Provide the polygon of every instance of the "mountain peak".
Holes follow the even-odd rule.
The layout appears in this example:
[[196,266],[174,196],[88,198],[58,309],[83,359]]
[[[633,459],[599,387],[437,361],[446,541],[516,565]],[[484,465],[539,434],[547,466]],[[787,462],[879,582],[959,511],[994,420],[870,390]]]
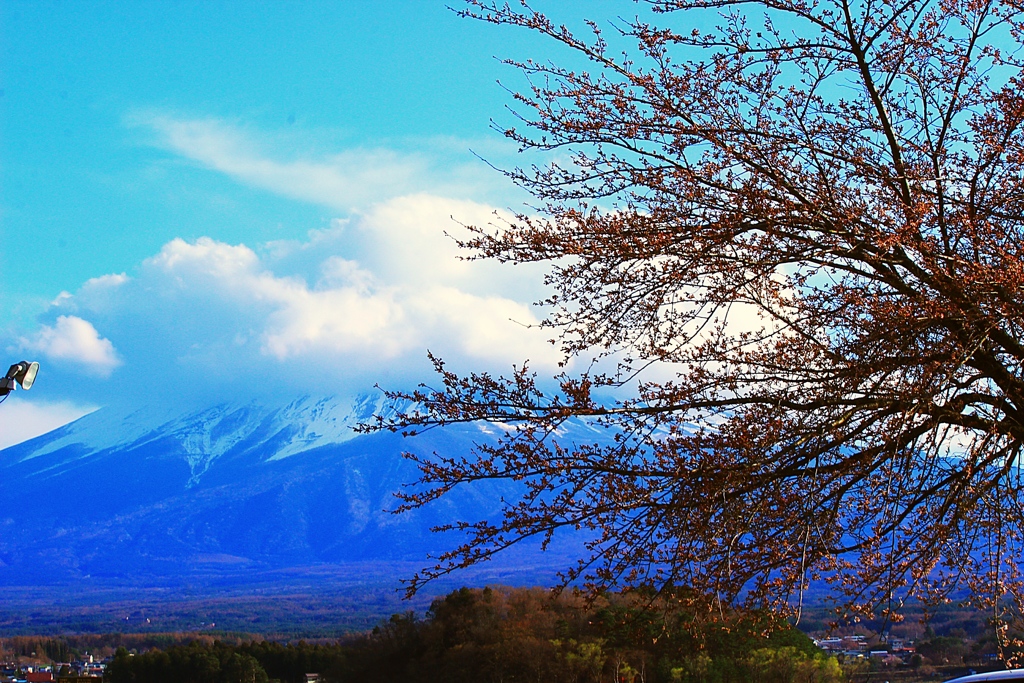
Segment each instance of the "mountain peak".
[[104,407],[56,430],[6,450],[3,454],[21,460],[27,460],[74,448],[76,459],[106,450],[137,448],[151,440],[171,438],[180,443],[196,479],[208,468],[209,462],[237,448],[262,449],[265,459],[277,460],[326,445],[342,443],[355,437],[354,425],[394,408],[380,391],[348,397],[332,396],[323,397],[303,396],[264,401],[226,402],[182,412],[164,406],[130,407]]

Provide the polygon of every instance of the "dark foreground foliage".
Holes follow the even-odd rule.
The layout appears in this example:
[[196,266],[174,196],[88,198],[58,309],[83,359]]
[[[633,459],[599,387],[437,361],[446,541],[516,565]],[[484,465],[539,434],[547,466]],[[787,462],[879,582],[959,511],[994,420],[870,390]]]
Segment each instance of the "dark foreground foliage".
[[390,683],[533,681],[584,683],[606,681],[650,682],[827,682],[843,680],[837,661],[825,657],[802,632],[769,621],[769,617],[738,620],[726,614],[700,616],[674,609],[670,601],[649,602],[638,596],[613,595],[590,606],[567,594],[554,599],[541,589],[462,589],[435,601],[425,618],[398,614],[363,637],[333,644],[253,642],[230,645],[222,641],[190,643],[133,655],[121,647],[107,671],[109,683],[261,683],[276,679],[284,683],[305,683],[307,673],[319,673],[322,680],[344,683],[351,681]]

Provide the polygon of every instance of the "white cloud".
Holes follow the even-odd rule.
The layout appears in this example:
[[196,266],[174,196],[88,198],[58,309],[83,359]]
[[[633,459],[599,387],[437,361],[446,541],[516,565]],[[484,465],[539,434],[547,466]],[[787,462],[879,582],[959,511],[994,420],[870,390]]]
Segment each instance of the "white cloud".
[[121,363],[111,341],[101,336],[90,322],[74,315],[60,315],[53,326],[43,325],[33,338],[23,340],[24,348],[42,354],[51,359],[65,360],[82,365],[96,374],[106,377]]
[[104,275],[87,280],[82,288],[95,289],[100,289],[115,288],[130,280],[124,272],[119,274],[112,274]]
[[260,349],[266,355],[281,359],[317,352],[340,354],[371,351],[383,358],[391,358],[408,348],[409,335],[403,332],[403,312],[389,288],[372,288],[367,285],[373,279],[353,262],[328,256],[324,267],[331,276],[323,289],[311,288],[301,277],[279,276],[266,269],[255,252],[242,245],[228,245],[205,237],[192,244],[178,239],[167,244],[158,255],[147,262],[151,274],[163,275],[166,284],[190,295],[220,298],[221,303],[257,313],[252,324],[260,328]]
[[130,117],[130,122],[152,129],[158,136],[158,145],[244,183],[288,197],[347,211],[354,206],[364,205],[368,199],[380,198],[410,191],[427,175],[427,163],[415,154],[399,154],[390,150],[350,150],[317,159],[275,159],[263,151],[255,139],[238,128],[216,119],[183,119],[163,114],[143,113]]
[[50,402],[34,400],[20,400],[13,393],[4,403],[0,412],[0,449],[5,448],[50,431],[79,418],[96,409],[90,406],[81,406],[65,402]]
[[[452,209],[464,208],[465,203],[448,200],[446,213],[421,212],[422,220],[403,234],[402,220],[411,223],[410,213],[425,202],[433,206],[445,204],[440,198],[402,198],[388,203],[356,221],[360,230],[371,233],[374,247],[367,259],[383,266],[383,277],[366,269],[357,261],[330,253],[320,234],[314,234],[309,243],[294,246],[294,250],[319,259],[319,277],[312,286],[299,276],[272,272],[273,257],[263,261],[255,251],[243,245],[229,245],[204,237],[192,243],[177,239],[165,245],[159,254],[146,262],[141,284],[155,291],[174,291],[186,298],[203,297],[203,309],[213,301],[247,315],[247,333],[234,342],[258,340],[260,354],[281,360],[311,356],[334,365],[389,363],[408,353],[421,357],[427,346],[475,358],[518,362],[527,354],[542,363],[554,363],[556,359],[538,331],[525,328],[538,320],[529,307],[509,294],[479,293],[496,287],[488,265],[457,261],[457,254],[442,228],[449,223]],[[223,332],[198,336],[200,340],[224,336]],[[318,246],[315,254],[307,251],[310,243]],[[432,236],[423,225],[434,227]],[[401,240],[396,233],[410,236]]]
[[[457,367],[503,371],[528,359],[537,370],[554,370],[560,357],[546,340],[550,332],[533,327],[539,318],[529,302],[542,297],[540,271],[458,259],[461,253],[445,233],[461,229],[452,217],[467,223],[493,220],[493,209],[481,204],[421,194],[384,201],[299,241],[259,245],[230,244],[207,237],[191,241],[172,239],[128,276],[123,274],[91,279],[74,293],[60,295],[53,303],[37,332],[22,344],[55,359],[73,360],[111,378],[96,390],[69,377],[65,383],[80,399],[103,403],[142,396],[213,399],[267,391],[338,393],[366,391],[378,382],[399,389],[431,378],[425,350],[430,349]],[[50,371],[47,383],[55,387],[59,379]]]
[[234,244],[208,237],[195,240],[173,239],[131,272],[99,276],[55,298],[35,332],[22,337],[19,344],[54,359],[80,365],[107,379],[96,389],[70,374],[62,380],[57,362],[48,366],[47,383],[83,400],[98,402],[166,397],[219,398],[253,392],[296,390],[311,393],[363,391],[377,383],[403,388],[430,378],[427,348],[456,366],[500,371],[528,359],[537,369],[555,369],[559,356],[541,329],[530,302],[543,298],[541,267],[511,267],[483,261],[467,261],[450,235],[464,235],[462,224],[486,225],[509,217],[482,203],[448,198],[442,194],[479,187],[485,174],[461,160],[377,150],[348,150],[338,154],[298,153],[283,140],[214,119],[188,119],[151,111],[130,116],[129,123],[155,134],[155,145],[249,186],[334,209],[343,214],[326,229],[311,230],[306,240],[285,240],[259,245]]
[[452,287],[437,286],[410,293],[406,306],[419,318],[421,329],[433,330],[435,339],[446,341],[451,349],[457,350],[460,355],[489,362],[519,363],[528,358],[533,360],[535,366],[551,367],[559,360],[553,349],[538,334],[538,330],[528,328],[539,322],[529,306],[506,298],[491,296],[480,296],[464,292]]
[[[507,212],[498,212],[492,207],[474,201],[456,200],[422,193],[397,198],[375,205],[359,217],[354,229],[369,235],[374,245],[366,256],[371,268],[385,278],[411,282],[493,288],[504,285],[521,295],[531,290],[525,279],[531,274],[489,262],[467,260],[468,253],[458,247],[455,239],[470,237],[464,225],[487,225],[510,217]],[[517,281],[509,281],[509,276],[518,276]]]

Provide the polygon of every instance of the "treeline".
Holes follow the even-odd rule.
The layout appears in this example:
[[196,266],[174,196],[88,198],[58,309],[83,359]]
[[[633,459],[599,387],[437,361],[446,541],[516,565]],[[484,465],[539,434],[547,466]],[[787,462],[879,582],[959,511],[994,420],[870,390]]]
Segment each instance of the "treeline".
[[54,637],[32,636],[11,636],[0,638],[0,658],[16,657],[37,663],[55,663],[68,662],[82,657],[88,653],[99,659],[113,654],[118,647],[134,651],[144,651],[156,648],[164,650],[171,647],[197,642],[210,646],[217,640],[228,643],[235,644],[252,641],[256,637],[252,634],[220,632],[216,635],[200,634],[193,632],[173,632],[169,633],[141,633],[74,634]]
[[121,647],[107,670],[108,683],[265,683],[276,679],[284,683],[305,683],[307,672],[320,674],[321,679],[332,683],[395,683],[548,681],[554,683],[733,683],[829,683],[843,680],[836,659],[825,657],[803,633],[786,627],[769,629],[768,619],[754,616],[698,619],[664,600],[652,602],[639,596],[616,595],[589,606],[569,594],[554,599],[543,589],[461,589],[435,601],[424,619],[411,614],[396,615],[364,636],[337,643],[197,642],[134,654]]
[[231,645],[218,640],[210,644],[197,641],[186,645],[172,647],[166,650],[154,649],[139,655],[133,655],[124,648],[119,648],[105,673],[105,681],[120,683],[267,683],[270,679],[268,671],[272,672],[277,680],[305,683],[307,672],[321,672],[325,679],[335,680],[345,672],[337,666],[345,660],[343,648],[339,646],[309,646],[304,641],[296,645],[284,645],[272,643],[259,643]]
[[48,660],[60,662],[69,661],[73,654],[77,654],[71,647],[65,638],[47,638],[16,636],[2,640],[0,653],[4,654],[8,653],[27,658],[36,658],[43,661]]

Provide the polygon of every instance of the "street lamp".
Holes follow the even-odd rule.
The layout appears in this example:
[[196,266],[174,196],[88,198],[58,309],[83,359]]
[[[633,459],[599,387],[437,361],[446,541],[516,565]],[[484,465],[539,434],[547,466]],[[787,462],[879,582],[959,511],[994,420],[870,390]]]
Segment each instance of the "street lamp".
[[34,383],[39,369],[39,362],[22,361],[11,366],[4,378],[0,379],[0,397],[5,397],[19,385],[26,390],[30,389]]

